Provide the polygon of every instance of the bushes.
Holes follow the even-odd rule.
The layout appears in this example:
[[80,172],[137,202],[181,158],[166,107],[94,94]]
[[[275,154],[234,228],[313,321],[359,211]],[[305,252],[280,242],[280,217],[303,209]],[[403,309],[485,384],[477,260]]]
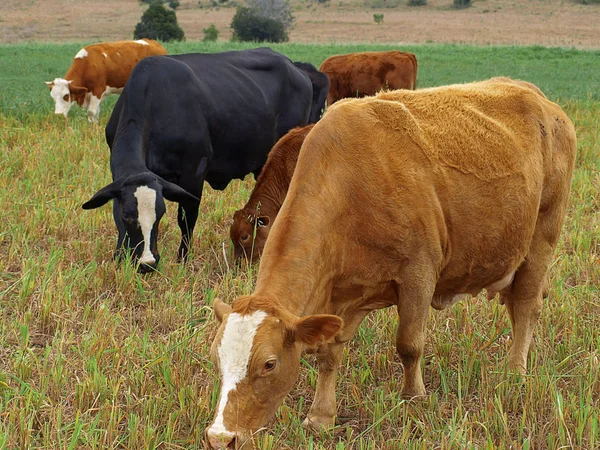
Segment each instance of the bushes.
[[203,40],[204,42],[211,41],[216,41],[218,38],[219,32],[213,23],[207,28],[202,29],[204,35]]
[[374,15],[373,13],[373,18],[375,23],[379,25],[379,24],[383,23],[384,18],[384,14],[383,13],[379,14],[375,13]]
[[157,39],[163,41],[170,41],[174,40],[181,41],[184,37],[184,32],[178,25],[175,12],[165,9],[163,5],[158,2],[154,2],[150,6],[143,14],[141,20],[136,26],[134,32],[134,39],[148,38],[153,39]]
[[394,8],[398,6],[400,4],[401,0],[366,0],[366,5],[371,8]]
[[231,23],[231,27],[233,30],[233,39],[241,41],[272,42],[283,42],[288,40],[288,36],[284,26],[283,22],[270,18],[261,16],[254,10],[247,7],[239,6],[236,11]]
[[427,0],[408,0],[408,6],[423,6],[427,4]]
[[456,8],[464,8],[469,7],[472,5],[471,0],[453,0],[453,6]]

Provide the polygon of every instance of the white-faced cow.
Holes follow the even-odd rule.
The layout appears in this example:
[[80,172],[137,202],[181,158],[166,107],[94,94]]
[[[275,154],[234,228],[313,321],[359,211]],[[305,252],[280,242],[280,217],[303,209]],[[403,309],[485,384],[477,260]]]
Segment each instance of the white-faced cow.
[[381,93],[374,97],[339,101],[319,121],[304,141],[286,199],[266,241],[254,294],[236,299],[231,307],[215,300],[214,310],[221,324],[211,350],[221,378],[221,393],[214,419],[205,432],[212,449],[239,448],[273,415],[297,379],[302,351],[308,347],[316,348],[319,373],[315,396],[305,424],[312,427],[332,427],[336,416],[335,381],[344,346],[370,311],[391,306],[398,308],[397,351],[404,367],[403,397],[409,398],[426,394],[420,367],[429,308],[447,308],[468,293],[474,295],[484,289],[499,293],[512,323],[513,341],[507,364],[513,370],[524,373],[533,332],[543,304],[542,291],[566,211],[576,152],[576,138],[573,124],[561,109],[528,83],[502,78],[476,83],[412,91],[399,90]]
[[286,57],[267,48],[212,54],[195,54],[148,57],[137,65],[116,105],[105,131],[108,145],[111,149],[110,167],[114,181],[102,189],[83,205],[84,209],[96,208],[114,199],[113,208],[114,219],[118,230],[117,255],[124,249],[131,249],[143,272],[155,267],[159,258],[157,247],[158,224],[164,211],[164,199],[179,202],[178,221],[183,236],[177,256],[186,258],[198,213],[199,204],[205,179],[214,189],[223,190],[233,178],[243,179],[249,172],[258,175],[274,143],[291,128],[308,123],[313,97],[311,80]]
[[100,103],[108,95],[121,92],[135,65],[143,58],[154,55],[164,55],[168,52],[156,41],[144,38],[140,40],[111,42],[95,44],[82,48],[75,56],[72,64],[64,78],[57,78],[46,83],[50,89],[51,96],[55,102],[55,114],[62,114],[66,117],[73,103],[77,103],[87,111],[89,120],[97,122],[100,110]]

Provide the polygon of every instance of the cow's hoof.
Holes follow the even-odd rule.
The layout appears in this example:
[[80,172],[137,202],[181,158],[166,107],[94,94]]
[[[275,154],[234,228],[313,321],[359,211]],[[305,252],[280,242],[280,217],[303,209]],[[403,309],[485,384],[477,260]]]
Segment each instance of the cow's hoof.
[[302,426],[306,429],[319,432],[332,429],[335,425],[335,416],[322,416],[310,415],[303,421]]
[[401,393],[401,398],[404,400],[410,401],[415,400],[420,400],[424,399],[427,395],[425,391],[420,392],[416,392],[406,391]]

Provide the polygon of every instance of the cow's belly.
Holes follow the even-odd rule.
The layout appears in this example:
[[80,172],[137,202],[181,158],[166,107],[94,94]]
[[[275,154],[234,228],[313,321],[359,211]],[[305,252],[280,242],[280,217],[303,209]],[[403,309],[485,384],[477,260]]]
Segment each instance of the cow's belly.
[[440,273],[435,293],[443,297],[464,294],[476,295],[483,289],[498,292],[511,283],[514,273],[522,263],[527,255],[532,241],[539,211],[540,189],[536,183],[525,183],[522,178],[517,177],[507,182],[484,182],[486,189],[477,190],[483,183],[478,181],[469,187],[463,179],[463,185],[456,188],[450,188],[448,194],[451,201],[444,209],[447,233],[444,264]]

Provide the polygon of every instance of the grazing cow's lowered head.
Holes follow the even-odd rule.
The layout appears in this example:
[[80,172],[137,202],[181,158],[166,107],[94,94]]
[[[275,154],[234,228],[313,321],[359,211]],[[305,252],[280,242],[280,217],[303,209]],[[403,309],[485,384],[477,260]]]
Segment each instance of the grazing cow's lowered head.
[[221,324],[211,348],[211,358],[218,368],[221,381],[221,391],[213,423],[206,430],[206,437],[212,449],[252,448],[251,436],[271,418],[298,378],[302,350],[307,346],[314,346],[334,338],[343,326],[342,318],[332,315],[312,315],[299,318],[276,306],[273,299],[266,300],[251,295],[237,299],[233,308],[216,298],[213,306],[216,316]]
[[51,96],[55,102],[55,114],[63,114],[66,118],[73,102],[77,102],[83,106],[87,92],[87,88],[72,85],[72,80],[68,80],[60,78],[55,78],[53,81],[45,82],[49,87]]
[[83,209],[92,209],[100,207],[110,200],[114,200],[113,209],[114,220],[118,230],[118,237],[116,257],[120,257],[123,250],[131,250],[132,259],[140,263],[139,270],[144,273],[156,268],[160,257],[157,249],[158,223],[166,211],[164,199],[176,202],[187,200],[198,202],[197,198],[180,187],[163,179],[151,172],[146,172],[120,178],[98,191],[90,200],[82,205]]
[[244,257],[253,262],[257,261],[260,257],[264,248],[270,229],[271,221],[269,216],[257,216],[256,211],[252,212],[249,208],[244,208],[235,212],[233,218],[233,223],[230,229],[230,237],[234,246],[234,256],[237,261]]

